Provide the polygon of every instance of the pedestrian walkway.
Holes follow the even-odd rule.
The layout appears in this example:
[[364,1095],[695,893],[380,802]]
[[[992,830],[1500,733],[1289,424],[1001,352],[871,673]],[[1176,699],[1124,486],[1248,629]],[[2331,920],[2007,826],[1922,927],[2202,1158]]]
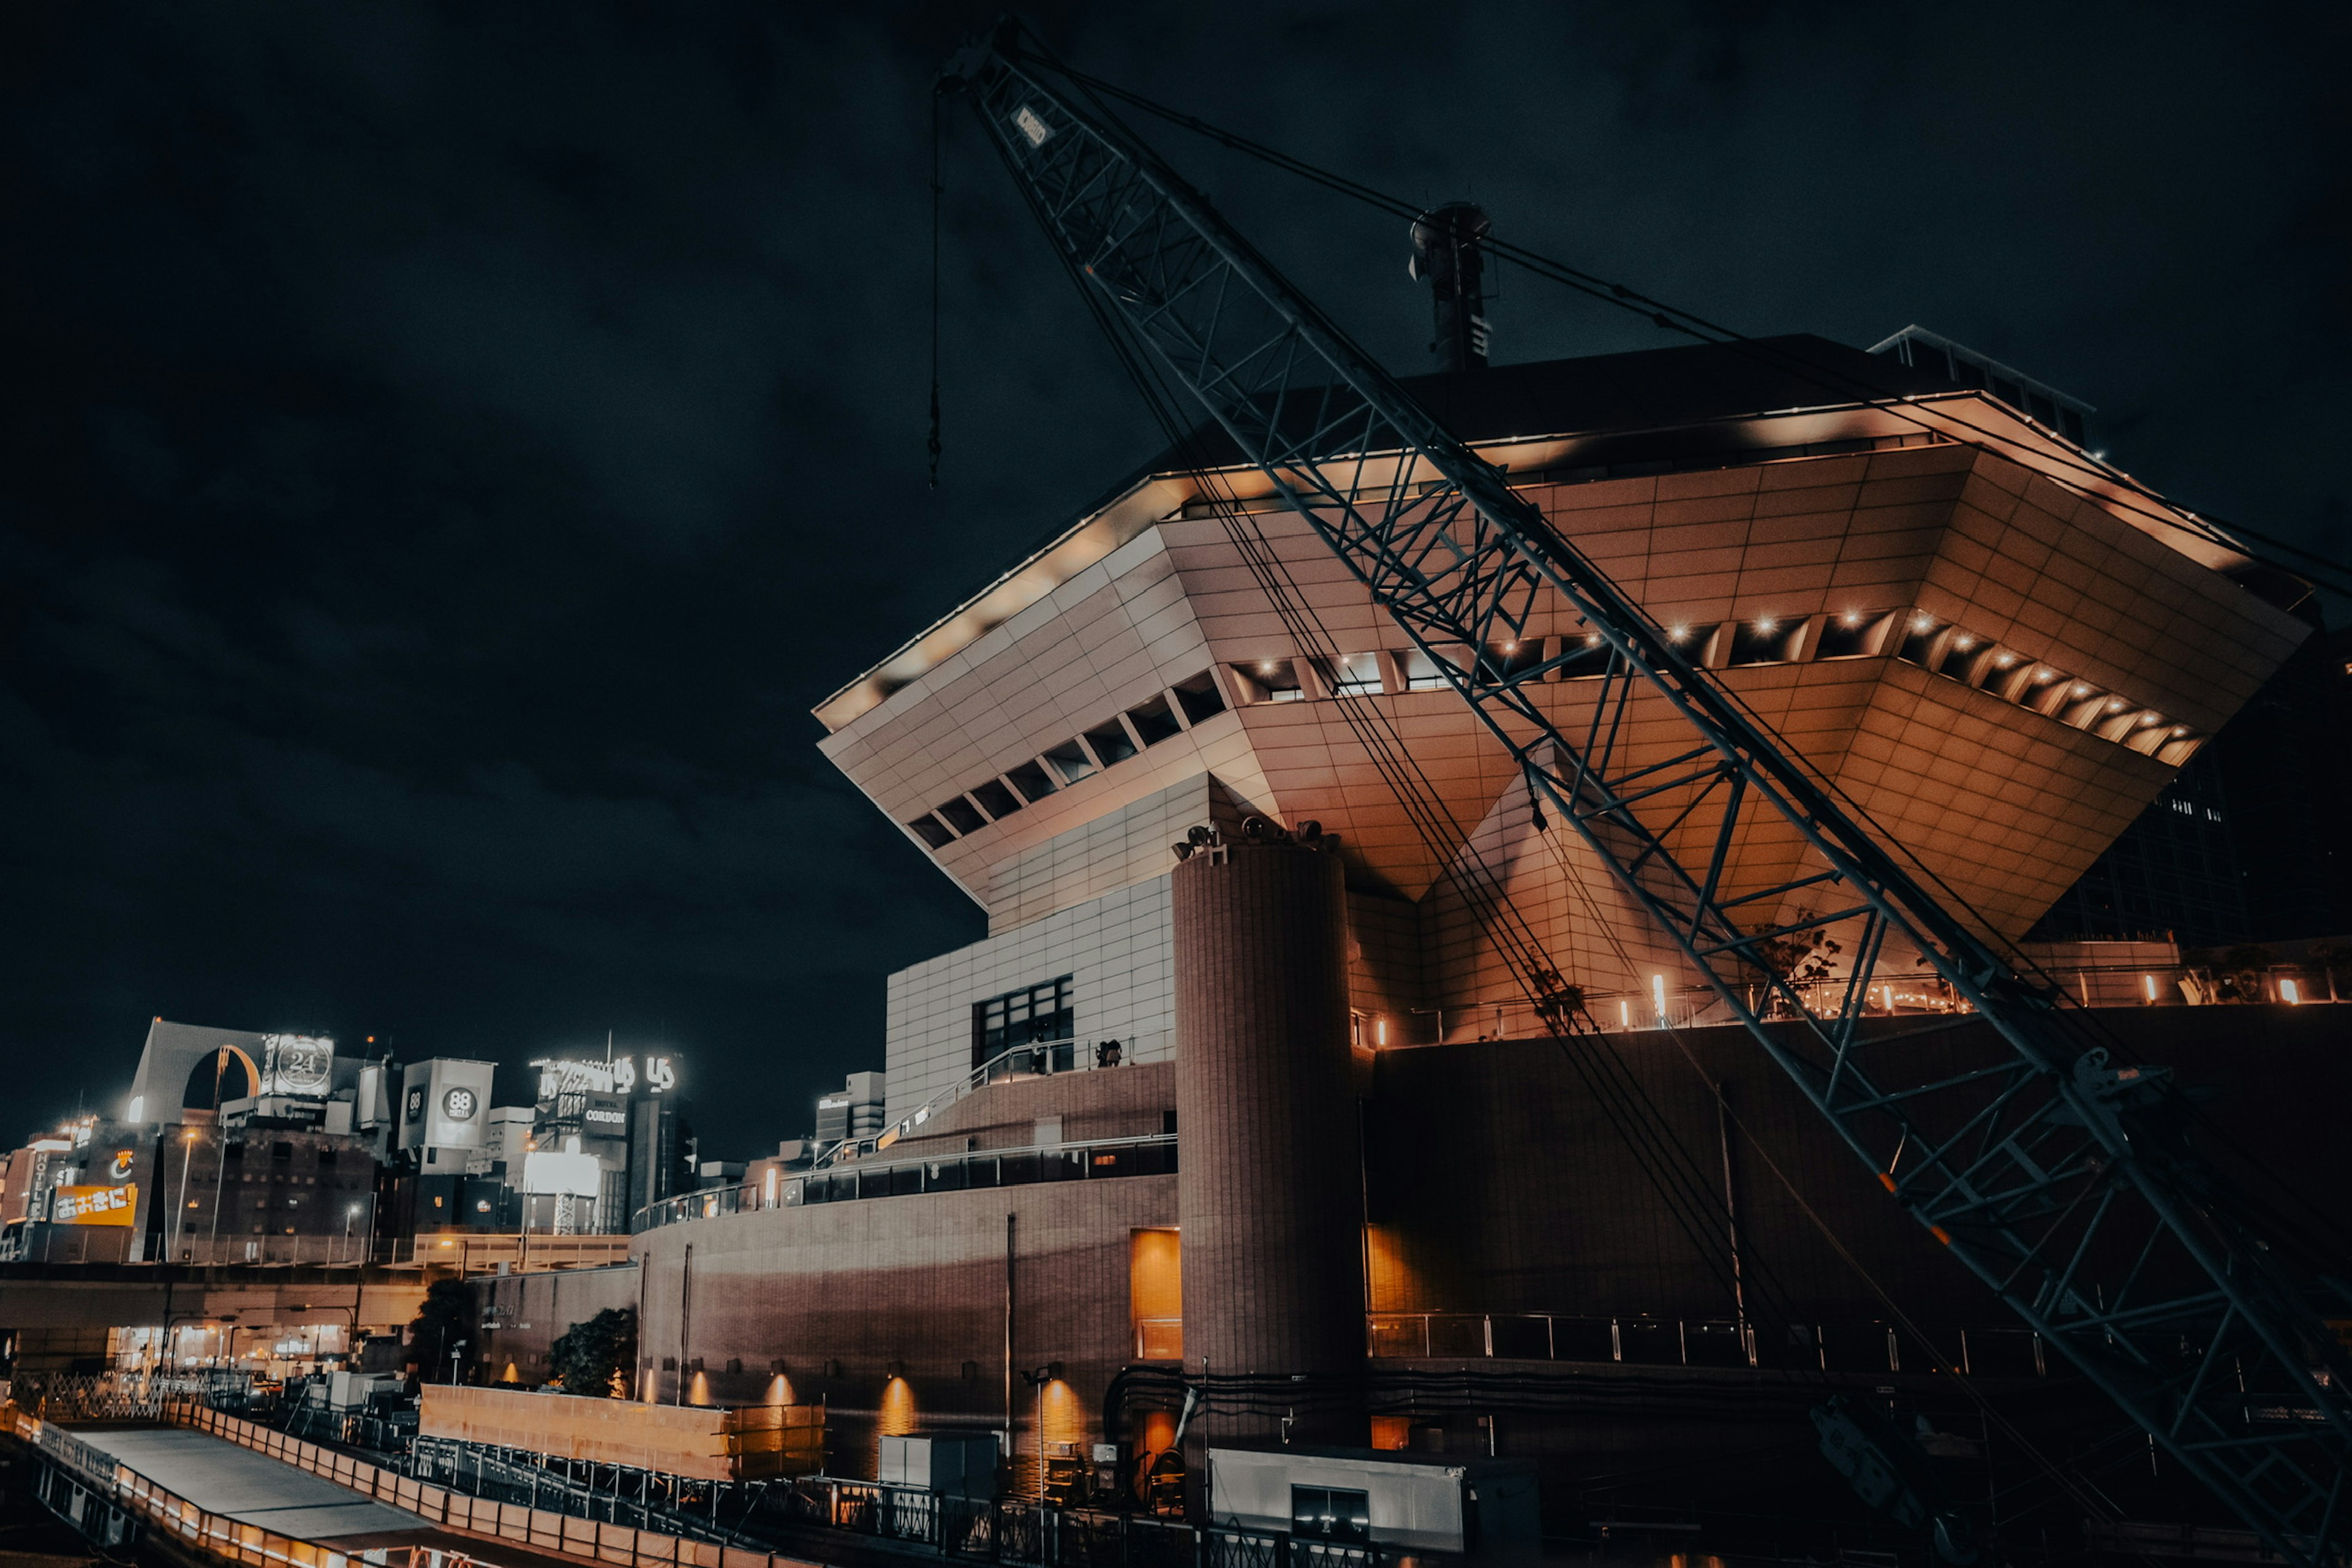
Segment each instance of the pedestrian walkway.
[[257,1452],[207,1434],[173,1427],[75,1428],[70,1435],[153,1483],[203,1510],[309,1543],[438,1531],[421,1516],[370,1498]]

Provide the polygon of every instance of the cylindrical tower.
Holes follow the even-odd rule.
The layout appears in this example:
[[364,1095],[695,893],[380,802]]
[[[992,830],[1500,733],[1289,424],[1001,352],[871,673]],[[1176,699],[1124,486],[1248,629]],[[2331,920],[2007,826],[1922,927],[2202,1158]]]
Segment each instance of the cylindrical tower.
[[[1366,1442],[1361,1388],[1365,1341],[1360,1121],[1351,1076],[1343,868],[1333,839],[1290,840],[1276,828],[1258,837],[1200,846],[1173,873],[1176,1080],[1181,1153],[1179,1184],[1184,1347],[1188,1372],[1216,1379],[1220,1436],[1286,1435],[1296,1441]],[[1223,1417],[1244,1401],[1226,1377],[1258,1378],[1252,1418]]]

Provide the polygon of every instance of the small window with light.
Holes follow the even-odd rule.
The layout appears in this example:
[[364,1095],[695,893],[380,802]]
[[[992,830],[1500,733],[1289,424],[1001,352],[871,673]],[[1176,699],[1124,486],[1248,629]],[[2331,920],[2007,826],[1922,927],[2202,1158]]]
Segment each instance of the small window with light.
[[1794,637],[1804,623],[1767,616],[1735,624],[1727,664],[1733,667],[1786,662]]
[[1415,648],[1401,656],[1407,691],[1445,690],[1450,685],[1443,667],[1435,656],[1423,649]]
[[1267,658],[1234,667],[1255,690],[1259,700],[1276,702],[1301,700],[1307,696],[1296,661],[1286,658]]
[[1606,675],[1611,668],[1613,650],[1597,632],[1588,630],[1571,634],[1564,639],[1558,677],[1562,679],[1591,679]]
[[1335,696],[1379,695],[1383,689],[1378,656],[1370,653],[1340,655],[1335,662],[1333,686]]
[[1497,684],[1515,679],[1542,664],[1542,643],[1540,638],[1520,638],[1489,643],[1481,648],[1477,666],[1479,681],[1483,684]]
[[1850,610],[1831,615],[1822,625],[1815,658],[1825,660],[1864,657],[1868,654],[1883,617],[1876,613]]

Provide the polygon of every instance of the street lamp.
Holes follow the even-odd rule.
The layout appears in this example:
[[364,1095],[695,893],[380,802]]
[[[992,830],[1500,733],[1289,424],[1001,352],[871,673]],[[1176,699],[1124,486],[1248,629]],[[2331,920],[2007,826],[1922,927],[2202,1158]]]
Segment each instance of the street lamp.
[[352,1203],[347,1207],[346,1226],[344,1235],[345,1251],[350,1253],[352,1233],[352,1228],[362,1206],[359,1203]]

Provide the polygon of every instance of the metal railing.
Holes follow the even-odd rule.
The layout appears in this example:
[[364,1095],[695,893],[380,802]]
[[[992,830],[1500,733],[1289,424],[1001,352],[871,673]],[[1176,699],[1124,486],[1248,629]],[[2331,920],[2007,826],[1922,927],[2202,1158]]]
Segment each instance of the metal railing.
[[1888,1321],[1760,1325],[1752,1321],[1540,1314],[1389,1313],[1367,1315],[1367,1353],[1373,1358],[1453,1361],[1485,1359],[1721,1368],[1803,1369],[1842,1373],[1915,1373],[1937,1370],[1940,1355],[1957,1358],[1957,1370],[1966,1374],[1997,1377],[2038,1377],[2049,1374],[2040,1336],[2019,1327],[1961,1327],[1937,1332],[1932,1348]]
[[960,1498],[868,1482],[814,1476],[766,1493],[753,1521],[766,1513],[782,1522],[822,1527],[931,1548],[942,1555],[1044,1565],[1047,1568],[1445,1568],[1460,1560],[1426,1551],[1339,1542],[1225,1529],[1207,1529],[1139,1514],[1066,1510],[1027,1500]]
[[851,1165],[780,1178],[772,1186],[748,1184],[681,1194],[639,1210],[635,1229],[640,1232],[676,1223],[814,1204],[1057,1182],[1175,1173],[1178,1165],[1177,1135],[1165,1133],[1031,1148],[965,1152],[896,1162],[862,1161]]
[[201,1553],[257,1568],[470,1568],[476,1560],[463,1553],[419,1545],[369,1549],[363,1556],[295,1539],[251,1523],[212,1512],[146,1479],[50,1422],[11,1408],[7,1413],[7,1427],[37,1448],[48,1462],[37,1479],[37,1494],[45,1506],[103,1547],[124,1543],[140,1522]]
[[1073,1039],[1024,1044],[1001,1051],[881,1132],[866,1138],[845,1141],[829,1147],[813,1162],[813,1171],[868,1158],[909,1135],[982,1087],[1018,1079],[1045,1077],[1078,1070],[1096,1070],[1132,1064],[1138,1050],[1164,1042],[1164,1033],[1083,1043]]
[[[568,1513],[560,1508],[532,1507],[468,1495],[331,1448],[293,1439],[265,1426],[191,1404],[171,1405],[167,1420],[223,1437],[364,1495],[406,1510],[446,1530],[628,1568],[807,1568],[799,1559]],[[285,1558],[239,1558],[247,1563],[296,1563],[306,1568],[368,1568],[355,1558],[347,1565],[340,1553],[331,1563],[325,1549],[297,1543],[300,1552]]]

